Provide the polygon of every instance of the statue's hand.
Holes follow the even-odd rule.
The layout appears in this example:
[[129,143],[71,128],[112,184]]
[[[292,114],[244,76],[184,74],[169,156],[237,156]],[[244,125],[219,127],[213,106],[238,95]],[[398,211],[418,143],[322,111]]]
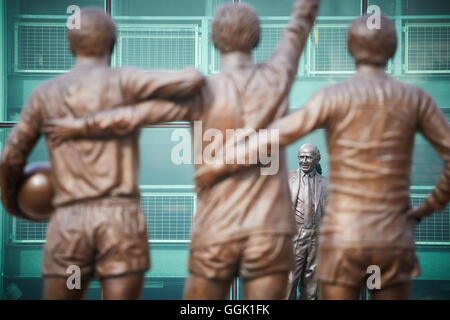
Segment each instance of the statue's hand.
[[422,218],[426,217],[426,216],[430,215],[431,212],[430,212],[422,207],[422,206],[418,207],[414,207],[410,209],[407,213],[407,217],[416,221],[416,222],[420,222]]
[[84,130],[84,123],[83,119],[71,118],[63,118],[59,119],[53,119],[46,122],[43,127],[43,131],[48,137],[49,141],[52,145],[56,146],[67,140],[75,138],[81,136]]

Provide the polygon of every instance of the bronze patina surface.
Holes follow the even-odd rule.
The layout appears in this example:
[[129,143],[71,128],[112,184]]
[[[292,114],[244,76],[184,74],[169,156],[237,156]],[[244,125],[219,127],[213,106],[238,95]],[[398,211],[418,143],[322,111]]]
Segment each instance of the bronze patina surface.
[[[47,142],[52,171],[51,178],[54,192],[53,205],[56,209],[49,223],[43,257],[44,299],[71,299],[82,298],[90,280],[94,275],[101,279],[104,299],[125,299],[138,298],[142,288],[144,273],[150,266],[147,230],[145,220],[140,209],[138,182],[139,159],[138,154],[138,131],[122,138],[69,140],[57,145]],[[45,123],[51,119],[62,118],[69,122],[78,117],[83,117],[96,111],[113,109],[121,105],[138,103],[151,98],[180,98],[195,93],[203,82],[203,76],[193,68],[174,73],[164,72],[146,72],[131,68],[110,69],[109,61],[116,39],[115,27],[110,17],[99,9],[87,8],[80,11],[81,29],[70,29],[67,34],[72,52],[76,58],[76,64],[70,72],[45,82],[32,92],[18,122],[9,135],[2,156],[0,166],[0,181],[2,192],[2,202],[7,212],[18,217],[24,217],[17,203],[17,193],[19,189],[19,181],[28,156],[41,135]],[[67,268],[73,264],[81,269],[81,289],[69,290],[66,283]]]
[[[447,119],[431,97],[423,90],[397,81],[385,73],[385,66],[396,50],[397,42],[394,23],[386,17],[381,16],[381,29],[368,29],[366,15],[354,21],[348,31],[348,48],[356,63],[357,73],[347,80],[320,90],[300,109],[288,116],[274,122],[269,128],[277,130],[281,147],[289,144],[318,128],[325,128],[330,165],[328,206],[320,230],[317,276],[321,283],[320,297],[326,299],[356,299],[367,275],[366,269],[372,265],[379,266],[381,273],[381,290],[371,290],[372,297],[376,299],[393,299],[408,298],[411,280],[421,274],[415,253],[414,232],[415,221],[445,208],[450,198],[450,127]],[[444,162],[444,168],[436,187],[419,208],[410,208],[410,177],[415,133],[421,133],[432,145]],[[214,183],[221,175],[241,169],[240,165],[211,164],[196,172],[198,184],[206,187]],[[258,149],[270,150],[271,139],[268,143],[254,144],[245,152],[240,154],[241,160],[247,160],[258,154]]]
[[[278,46],[269,59],[259,64],[253,64],[250,53],[258,43],[260,32],[259,19],[252,8],[244,4],[226,4],[217,9],[212,24],[212,41],[221,54],[221,71],[208,78],[200,93],[190,99],[173,99],[172,105],[159,101],[153,101],[122,109],[93,115],[75,125],[57,122],[64,127],[48,127],[55,141],[76,136],[107,135],[124,135],[143,125],[157,121],[189,121],[193,128],[199,123],[204,133],[211,128],[225,137],[227,129],[251,128],[255,130],[266,127],[274,120],[286,115],[288,108],[288,94],[297,73],[299,59],[318,11],[319,0],[297,0],[294,4],[291,17]],[[262,176],[257,168],[247,168],[223,179],[209,188],[197,188],[197,211],[194,218],[190,248],[189,270],[190,275],[186,283],[184,297],[188,299],[223,299],[228,296],[230,283],[234,277],[239,276],[244,280],[245,297],[249,299],[281,299],[285,298],[288,273],[292,266],[292,244],[291,237],[295,232],[287,179],[285,156],[282,151],[279,174]],[[194,141],[194,158],[204,160],[204,151],[212,148],[218,141],[201,137],[200,141]],[[195,163],[195,171],[199,171],[207,163]]]

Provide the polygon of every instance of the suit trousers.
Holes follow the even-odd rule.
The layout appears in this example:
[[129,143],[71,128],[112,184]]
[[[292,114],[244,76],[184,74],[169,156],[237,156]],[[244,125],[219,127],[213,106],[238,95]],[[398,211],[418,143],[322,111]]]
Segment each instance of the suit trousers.
[[299,231],[294,240],[294,253],[295,265],[294,270],[290,272],[289,277],[287,297],[288,300],[295,300],[297,296],[297,288],[299,289],[300,293],[298,300],[314,300],[317,298],[318,286],[315,277],[316,265],[316,257],[318,241],[318,230],[314,227],[310,228],[306,228],[303,226],[299,226]]

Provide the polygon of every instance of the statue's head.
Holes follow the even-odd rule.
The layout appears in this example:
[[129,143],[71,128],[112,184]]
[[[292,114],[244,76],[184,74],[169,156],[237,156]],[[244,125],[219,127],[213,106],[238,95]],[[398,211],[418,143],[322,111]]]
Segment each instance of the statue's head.
[[222,53],[227,53],[236,51],[245,52],[250,52],[258,45],[260,37],[260,23],[257,15],[251,6],[243,3],[229,3],[220,6],[216,9],[212,23],[212,41],[215,47]]
[[319,150],[315,145],[307,143],[308,144],[303,144],[300,148],[298,152],[299,167],[303,172],[308,173],[314,170],[319,162],[321,158],[320,152]]
[[111,54],[113,50],[116,40],[116,29],[111,17],[99,8],[89,7],[90,8],[85,8],[80,11],[80,29],[69,29],[67,33],[70,49],[75,56],[96,56],[98,57]]
[[380,28],[369,28],[367,21],[370,16],[369,15],[365,15],[353,21],[353,22],[348,30],[348,49],[350,53],[355,59],[356,64],[369,64],[382,66],[387,64],[388,60],[394,55],[397,47],[397,37],[394,22],[382,14],[380,20]]

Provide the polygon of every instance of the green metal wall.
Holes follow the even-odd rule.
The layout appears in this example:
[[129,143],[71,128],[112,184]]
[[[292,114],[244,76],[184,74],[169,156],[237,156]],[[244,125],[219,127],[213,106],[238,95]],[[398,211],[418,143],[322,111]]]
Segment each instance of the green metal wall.
[[[217,72],[221,66],[219,56],[209,41],[211,17],[215,7],[227,0],[198,0],[194,2],[182,0],[111,0],[112,15],[118,27],[118,41],[112,60],[113,66],[132,65],[144,68],[178,69],[193,64],[207,75]],[[64,25],[67,18],[66,8],[74,3],[82,7],[93,5],[106,8],[106,0],[0,0],[0,121],[3,125],[15,122],[21,109],[32,90],[44,81],[71,67],[73,62],[64,39]],[[175,218],[174,228],[183,229],[182,219],[192,218],[195,207],[185,201],[190,197],[195,200],[192,178],[193,167],[189,165],[176,166],[170,162],[170,151],[175,143],[170,138],[174,128],[146,128],[141,135],[141,169],[140,182],[143,194],[149,196],[147,215],[150,224],[157,220],[162,229],[150,232],[152,267],[146,278],[145,299],[179,299],[187,273],[188,235],[178,240],[165,229]],[[414,0],[372,0],[369,4],[376,4],[396,21],[399,43],[398,52],[387,69],[397,79],[423,88],[433,96],[446,115],[450,120],[450,59],[448,30],[450,23],[450,2],[443,0],[418,1]],[[345,79],[353,70],[352,61],[346,52],[345,31],[351,20],[361,14],[363,0],[322,0],[318,19],[301,59],[298,76],[290,94],[290,109],[294,110],[302,106],[318,89]],[[15,285],[22,291],[22,298],[40,298],[41,290],[40,268],[45,226],[14,221],[1,210],[0,227],[0,274],[0,298],[11,298],[8,290]],[[450,298],[450,213],[447,207],[446,211],[424,221],[418,230],[418,252],[423,274],[413,285],[413,298]],[[254,52],[254,61],[260,61],[268,57],[278,40],[279,34],[287,22],[293,0],[248,0],[256,9],[261,18],[262,36],[260,45]],[[413,192],[417,201],[430,192],[439,176],[443,163],[422,136],[417,136],[412,174]],[[321,151],[324,175],[328,176],[328,158],[323,130],[319,130],[287,148],[289,170],[294,170],[298,167],[296,154],[300,145],[308,141],[318,145]],[[415,73],[405,68],[414,59],[406,57],[406,49],[428,48],[422,56],[425,62],[415,66],[436,68]],[[422,37],[409,26],[426,24],[439,25],[440,38]],[[30,161],[45,160],[48,156],[42,138],[31,156]],[[166,207],[170,200],[185,206],[184,212],[177,212]],[[94,282],[87,298],[100,298],[98,282]],[[10,129],[0,127],[0,149]],[[448,71],[433,59],[434,55],[448,63]],[[415,36],[409,47],[405,40]],[[44,40],[39,43],[37,35],[43,35]]]

